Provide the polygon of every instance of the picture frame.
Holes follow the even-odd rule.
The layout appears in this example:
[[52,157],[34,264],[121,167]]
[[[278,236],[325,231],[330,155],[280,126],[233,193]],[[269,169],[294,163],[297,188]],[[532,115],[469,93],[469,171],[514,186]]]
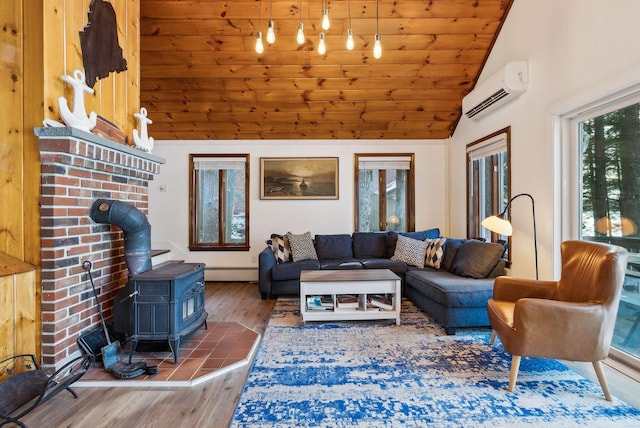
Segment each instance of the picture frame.
[[315,199],[339,199],[339,185],[338,170],[339,162],[337,157],[269,157],[260,159],[260,199],[298,199],[302,200]]

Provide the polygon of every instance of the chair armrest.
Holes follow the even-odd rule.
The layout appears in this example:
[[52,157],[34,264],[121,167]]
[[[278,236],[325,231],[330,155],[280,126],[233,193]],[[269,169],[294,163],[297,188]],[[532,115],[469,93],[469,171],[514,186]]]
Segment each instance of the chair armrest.
[[[540,299],[525,298],[517,301],[514,310],[514,320],[513,327],[521,336],[518,341],[524,345],[521,355],[536,357],[563,359],[574,361],[596,361],[606,357],[611,339],[607,331],[612,331],[605,320],[605,308],[599,303],[579,303]],[[536,326],[528,329],[524,326]]]
[[276,259],[272,249],[268,245],[265,249],[260,252],[258,257],[259,271],[259,289],[260,293],[270,294],[271,290],[271,283],[272,281],[271,270],[276,264]]
[[518,278],[505,276],[500,276],[494,280],[493,299],[514,302],[523,298],[530,298],[551,299],[555,294],[557,286],[557,281],[545,281],[522,278]]

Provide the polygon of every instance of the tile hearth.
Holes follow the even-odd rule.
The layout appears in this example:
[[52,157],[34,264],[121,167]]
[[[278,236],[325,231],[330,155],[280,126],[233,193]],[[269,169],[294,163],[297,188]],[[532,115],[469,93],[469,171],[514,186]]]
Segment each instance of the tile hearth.
[[[249,364],[260,341],[260,334],[236,322],[213,322],[208,320],[208,329],[200,329],[182,342],[179,349],[179,359],[177,364],[173,364],[173,355],[166,344],[154,344],[154,348],[144,346],[148,344],[140,343],[132,361],[143,361],[150,365],[158,366],[160,372],[154,376],[143,375],[129,380],[118,379],[106,371],[98,364],[90,369],[80,380],[75,383],[73,387],[111,387],[115,386],[128,387],[153,387],[158,386],[167,387],[188,387],[193,386],[234,369]],[[120,361],[127,362],[129,354],[129,344],[125,344],[120,355]]]

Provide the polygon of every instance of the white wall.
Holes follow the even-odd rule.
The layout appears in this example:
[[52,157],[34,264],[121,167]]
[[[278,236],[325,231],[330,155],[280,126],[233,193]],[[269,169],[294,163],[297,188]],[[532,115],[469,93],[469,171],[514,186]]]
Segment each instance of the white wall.
[[[149,220],[152,226],[152,249],[170,249],[172,259],[206,263],[207,269],[206,280],[257,280],[257,254],[265,248],[265,241],[273,233],[302,233],[309,231],[313,234],[353,233],[354,223],[353,199],[354,195],[354,153],[414,153],[416,169],[416,231],[438,226],[444,234],[447,229],[445,202],[446,198],[445,183],[447,161],[446,141],[440,140],[367,141],[363,140],[347,141],[260,141],[156,141],[153,153],[166,159],[166,164],[161,166],[160,174],[151,182],[149,192]],[[190,153],[250,153],[250,252],[233,251],[189,252],[188,247],[189,204],[188,200],[189,178],[188,159]],[[260,200],[260,157],[324,157],[339,157],[339,200]],[[160,186],[168,188],[167,192],[160,192]]]
[[[636,0],[615,0],[604,3],[594,0],[516,0],[512,8],[480,78],[482,80],[513,60],[528,59],[530,84],[527,92],[515,101],[479,120],[462,118],[451,140],[450,155],[449,194],[451,207],[465,207],[465,175],[459,173],[465,161],[465,146],[470,142],[510,125],[512,133],[511,148],[512,195],[523,192],[532,194],[536,203],[541,278],[549,279],[558,273],[558,243],[569,235],[559,227],[562,219],[561,200],[568,195],[561,194],[560,145],[567,142],[559,140],[554,132],[554,115],[564,113],[557,107],[569,99],[573,101],[566,108],[573,108],[597,95],[593,88],[615,89],[615,85],[624,85],[629,78],[629,70],[637,69],[640,64],[638,45],[640,38],[640,2]],[[514,231],[512,242],[513,275],[535,276],[531,224],[531,210],[528,199],[520,198],[511,206]],[[464,235],[466,228],[465,209],[451,209],[450,225],[452,235]]]

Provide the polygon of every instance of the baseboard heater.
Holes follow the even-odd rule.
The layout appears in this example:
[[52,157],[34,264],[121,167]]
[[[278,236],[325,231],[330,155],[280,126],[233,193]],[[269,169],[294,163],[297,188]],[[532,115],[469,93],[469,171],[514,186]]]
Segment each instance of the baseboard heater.
[[248,281],[250,282],[257,281],[258,277],[258,266],[243,266],[239,267],[205,267],[205,281],[241,281],[243,282]]

